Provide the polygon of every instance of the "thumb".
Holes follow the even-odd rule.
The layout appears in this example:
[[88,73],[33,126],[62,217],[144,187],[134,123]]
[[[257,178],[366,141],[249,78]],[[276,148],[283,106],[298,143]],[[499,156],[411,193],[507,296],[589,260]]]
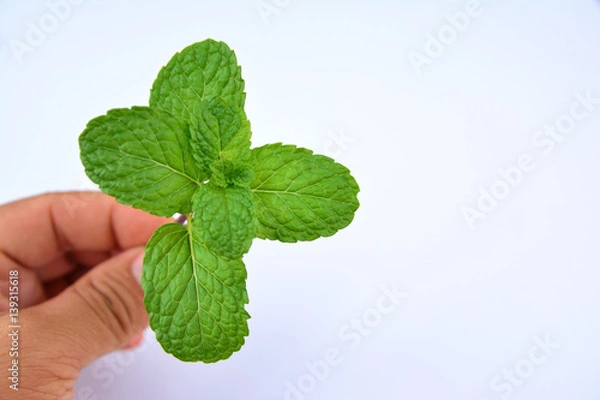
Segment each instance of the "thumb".
[[40,306],[46,308],[44,314],[49,318],[46,331],[50,330],[46,336],[53,339],[52,345],[53,350],[70,356],[83,367],[105,354],[124,347],[148,326],[148,316],[144,307],[141,283],[141,272],[143,253],[143,248],[139,247],[123,252],[98,265],[56,297]]

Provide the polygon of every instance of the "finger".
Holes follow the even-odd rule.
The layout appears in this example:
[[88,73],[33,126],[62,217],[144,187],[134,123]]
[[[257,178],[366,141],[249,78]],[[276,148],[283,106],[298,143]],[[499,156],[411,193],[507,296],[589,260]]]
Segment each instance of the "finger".
[[[8,278],[10,271],[18,271],[20,279],[20,307],[25,308],[35,305],[55,296],[86,273],[92,267],[105,261],[112,256],[107,252],[75,252],[62,255],[57,259],[34,270],[20,265],[0,253],[0,275],[6,278],[0,280],[0,294],[6,296],[8,292]],[[0,302],[0,311],[7,310],[7,303]]]
[[[9,277],[12,271],[18,272],[19,282],[18,290],[19,298],[19,304],[21,308],[25,308],[43,301],[45,298],[44,288],[35,271],[24,267],[20,265],[0,252],[0,293],[7,297],[9,293]],[[8,303],[0,300],[0,311],[4,311],[8,309]]]
[[111,253],[103,251],[104,252],[92,251],[77,251],[64,254],[37,269],[38,275],[41,282],[45,283],[75,272],[79,269],[88,269],[107,260],[111,257]]
[[116,249],[125,249],[145,244],[155,229],[170,220],[166,218],[153,216],[142,211],[118,203],[111,197],[98,192],[70,192],[46,194],[10,203],[0,207],[0,251],[19,264],[34,268],[44,265],[69,251],[107,252]]
[[137,348],[143,342],[144,336],[144,332],[140,332],[140,333],[134,336],[133,337],[126,345],[121,348],[123,350],[129,350]]
[[35,325],[30,329],[43,329],[44,335],[36,335],[36,340],[48,340],[48,351],[63,355],[67,354],[82,367],[105,354],[124,347],[135,341],[136,336],[146,328],[148,323],[148,316],[144,307],[142,288],[138,278],[132,272],[134,261],[141,272],[141,257],[144,249],[140,247],[126,251],[102,263],[54,298],[38,306],[30,308],[28,323]]
[[71,260],[75,265],[89,268],[101,263],[107,260],[112,256],[110,252],[102,251],[75,251],[69,254]]

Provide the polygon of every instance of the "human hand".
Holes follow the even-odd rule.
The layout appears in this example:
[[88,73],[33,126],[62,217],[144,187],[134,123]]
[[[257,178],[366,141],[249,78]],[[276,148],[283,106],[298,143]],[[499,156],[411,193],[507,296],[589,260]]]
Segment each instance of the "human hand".
[[[134,347],[141,342],[143,332],[149,321],[143,302],[143,293],[140,282],[143,247],[156,228],[169,221],[117,203],[111,197],[95,192],[80,192],[41,195],[0,206],[0,331],[2,347],[0,353],[0,367],[9,379],[4,378],[0,387],[0,398],[41,399],[73,399],[74,385],[81,369],[99,357],[115,350]],[[9,295],[14,294],[14,271],[18,271],[18,318],[15,323],[13,310],[9,310]],[[9,370],[18,358],[18,392],[10,388],[14,381],[10,379],[14,374]],[[17,336],[9,336],[16,330],[13,325],[19,326]],[[15,337],[18,355],[14,354]]]

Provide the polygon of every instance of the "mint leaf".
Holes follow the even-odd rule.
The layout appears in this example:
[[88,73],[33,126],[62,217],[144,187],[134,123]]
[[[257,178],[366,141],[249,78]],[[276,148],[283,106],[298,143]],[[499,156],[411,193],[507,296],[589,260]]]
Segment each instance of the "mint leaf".
[[254,179],[254,174],[250,165],[243,162],[233,162],[225,159],[213,161],[210,166],[211,175],[210,182],[222,187],[232,186],[233,185],[243,187],[248,187]]
[[100,186],[102,191],[115,197],[118,201],[160,216],[169,216],[175,213],[187,213],[191,211],[191,199],[204,178],[200,170],[193,161],[190,134],[188,127],[182,120],[165,112],[145,107],[134,107],[130,109],[113,109],[106,114],[90,121],[79,139],[82,162],[90,179]]
[[194,216],[193,221],[193,231],[196,236],[202,238],[208,248],[217,254],[229,259],[239,258],[248,251],[255,235],[256,223],[252,193],[248,188],[236,187],[223,188],[212,184],[202,186],[195,195],[193,201]]
[[252,150],[252,159],[255,178],[250,187],[254,195],[258,222],[257,237],[286,242],[291,242],[313,240],[321,236],[330,236],[350,223],[359,205],[357,198],[359,187],[347,168],[325,156],[313,154],[311,150],[278,143],[263,146]]
[[164,350],[185,361],[201,361],[210,363],[225,359],[242,346],[248,333],[246,270],[241,258],[249,249],[255,237],[290,242],[309,240],[331,235],[351,222],[359,205],[357,197],[359,187],[347,168],[329,158],[292,145],[273,144],[251,149],[251,128],[244,109],[245,95],[241,69],[232,50],[224,43],[210,39],[191,45],[175,55],[160,71],[151,89],[150,106],[115,109],[90,121],[79,139],[82,162],[88,175],[104,192],[113,196],[119,201],[161,216],[186,213],[187,225],[168,224],[158,228],[146,246],[142,279],[145,306],[150,316],[150,324]]
[[242,260],[225,260],[209,251],[201,241],[196,237],[192,226],[187,227],[176,224],[168,224],[159,228],[147,244],[143,267],[142,284],[145,294],[144,301],[150,316],[150,326],[156,333],[156,337],[165,351],[184,361],[201,361],[210,363],[225,359],[241,348],[248,333],[247,320],[249,316],[244,307],[248,300],[245,284],[246,271]]
[[228,103],[223,99],[214,97],[204,103],[204,107],[198,122],[197,129],[192,130],[192,145],[195,151],[194,156],[203,170],[210,174],[210,165],[216,160],[243,161],[250,157],[250,140],[251,134],[250,125],[244,112],[233,104]]
[[150,102],[151,107],[164,110],[181,117],[194,127],[203,107],[203,101],[211,97],[220,97],[243,109],[245,100],[244,83],[241,77],[241,71],[234,53],[225,43],[210,39],[191,45],[173,56],[169,63],[161,69],[151,89]]

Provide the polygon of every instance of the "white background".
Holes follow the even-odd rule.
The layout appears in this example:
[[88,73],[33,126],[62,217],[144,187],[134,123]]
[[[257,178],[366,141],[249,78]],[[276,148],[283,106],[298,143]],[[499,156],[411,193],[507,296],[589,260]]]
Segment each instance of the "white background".
[[[293,245],[256,241],[247,257],[250,330],[245,346],[228,360],[210,365],[183,363],[163,352],[149,331],[142,349],[107,356],[84,370],[78,383],[76,399],[474,399],[598,400],[600,393],[600,277],[597,252],[600,235],[599,146],[600,102],[551,148],[534,143],[545,126],[568,120],[571,107],[583,112],[575,93],[600,98],[600,2],[589,0],[500,1],[480,0],[479,13],[456,34],[446,18],[468,8],[467,1],[331,1],[273,0],[225,2],[191,1],[87,1],[71,7],[55,27],[48,2],[0,1],[0,202],[6,202],[41,192],[93,188],[80,165],[77,138],[88,120],[112,108],[146,104],[154,76],[176,51],[208,37],[225,41],[236,51],[246,83],[248,115],[252,123],[254,145],[283,141],[332,155],[350,168],[361,186],[361,206],[352,225],[331,238]],[[471,228],[463,215],[464,207],[476,208],[482,191],[506,187],[498,170],[514,167],[523,154],[535,163],[494,207],[493,201]],[[383,289],[396,286],[407,295],[384,316],[377,307]],[[14,50],[16,41],[27,45],[27,33],[44,25],[50,33],[23,52]],[[314,372],[307,365],[319,366],[331,347],[339,351],[339,364]],[[432,54],[430,35],[442,33],[447,44]],[[360,334],[348,324],[364,317],[372,327]],[[419,69],[411,61],[418,54],[432,56]],[[559,348],[539,349],[538,340],[548,340]],[[297,389],[296,395],[284,394],[290,384]],[[514,381],[502,376],[516,370]]]

